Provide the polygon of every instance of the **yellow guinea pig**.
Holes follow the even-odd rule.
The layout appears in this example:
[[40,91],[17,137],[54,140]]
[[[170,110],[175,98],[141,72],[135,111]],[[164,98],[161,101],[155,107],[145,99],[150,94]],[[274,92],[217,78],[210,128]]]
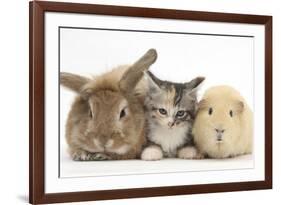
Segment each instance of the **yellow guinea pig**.
[[206,91],[201,101],[199,102],[197,115],[193,127],[194,141],[201,156],[207,156],[213,158],[225,158],[232,157],[244,154],[248,154],[252,152],[253,132],[253,114],[249,107],[240,93],[230,86],[218,86],[210,88]]

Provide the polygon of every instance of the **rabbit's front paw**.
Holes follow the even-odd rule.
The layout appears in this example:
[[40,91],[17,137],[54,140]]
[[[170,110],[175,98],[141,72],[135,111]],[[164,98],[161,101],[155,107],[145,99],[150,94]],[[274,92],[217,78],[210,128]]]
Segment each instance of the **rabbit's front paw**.
[[72,159],[75,161],[94,161],[105,160],[109,160],[110,158],[110,157],[103,153],[91,153],[86,151],[81,150],[74,152],[72,155]]
[[80,151],[74,151],[76,152],[72,153],[72,159],[75,161],[87,161],[91,160],[91,153],[84,151],[78,150]]
[[92,160],[98,161],[107,160],[112,160],[110,159],[112,158],[104,153],[92,153],[92,157],[91,155]]

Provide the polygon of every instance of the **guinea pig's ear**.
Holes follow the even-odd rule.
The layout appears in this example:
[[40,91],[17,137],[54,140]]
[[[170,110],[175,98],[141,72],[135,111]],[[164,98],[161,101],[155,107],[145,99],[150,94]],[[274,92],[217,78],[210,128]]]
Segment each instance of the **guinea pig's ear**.
[[60,84],[69,89],[79,94],[82,89],[82,87],[90,81],[90,79],[83,77],[79,75],[74,74],[65,72],[61,72],[60,75]]
[[148,92],[152,94],[159,93],[161,90],[160,86],[161,82],[156,76],[149,71],[145,71],[147,72],[144,72],[144,78],[147,84],[148,88]]
[[204,109],[208,107],[208,103],[207,99],[203,99],[201,100],[200,100],[198,104],[197,109],[200,110]]
[[240,101],[237,101],[235,104],[235,109],[237,113],[242,113],[245,107],[244,102]]

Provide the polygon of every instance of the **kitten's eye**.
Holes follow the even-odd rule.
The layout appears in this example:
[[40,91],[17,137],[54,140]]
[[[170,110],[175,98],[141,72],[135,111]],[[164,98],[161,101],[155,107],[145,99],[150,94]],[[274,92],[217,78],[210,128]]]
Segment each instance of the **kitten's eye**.
[[231,109],[229,113],[232,118],[233,116],[233,111]]
[[212,115],[213,111],[213,109],[211,108],[209,108],[208,113],[210,115]]
[[125,108],[121,110],[120,115],[120,119],[124,117],[126,115]]
[[181,110],[177,112],[176,116],[180,118],[185,116],[186,112],[183,110]]
[[165,109],[161,108],[159,109],[158,110],[160,114],[165,115],[167,114],[167,111]]

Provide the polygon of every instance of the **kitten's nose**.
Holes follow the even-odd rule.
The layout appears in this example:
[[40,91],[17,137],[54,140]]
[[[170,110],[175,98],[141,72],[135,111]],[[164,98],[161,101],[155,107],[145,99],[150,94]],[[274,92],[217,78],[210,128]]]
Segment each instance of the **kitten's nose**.
[[168,126],[171,128],[174,126],[175,122],[168,122]]

